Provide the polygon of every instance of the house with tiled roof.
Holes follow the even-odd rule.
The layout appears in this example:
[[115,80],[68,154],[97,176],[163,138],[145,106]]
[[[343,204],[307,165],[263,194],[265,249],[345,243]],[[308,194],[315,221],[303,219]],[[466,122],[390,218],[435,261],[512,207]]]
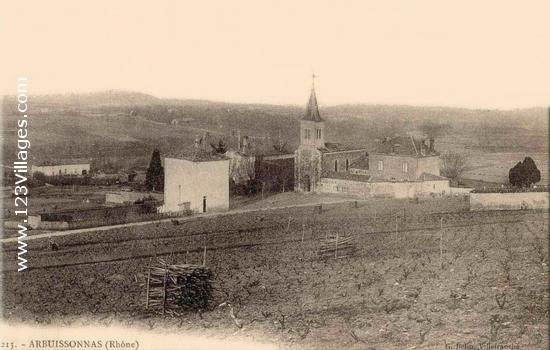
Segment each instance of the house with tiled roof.
[[435,151],[434,146],[435,139],[430,139],[428,144],[426,139],[417,139],[410,135],[405,136],[398,136],[391,138],[387,138],[381,142],[378,146],[368,152],[370,154],[362,160],[361,167],[365,174],[368,174],[380,179],[391,181],[412,181],[419,180],[421,175],[425,173],[439,176],[439,152]]
[[312,87],[306,111],[301,121],[300,144],[295,153],[295,191],[303,192],[334,193],[365,197],[381,196],[403,198],[430,195],[443,195],[449,192],[449,180],[439,175],[439,153],[434,148],[435,139],[420,138],[410,135],[386,138],[373,147],[365,148],[348,147],[339,143],[330,143],[325,141],[325,121],[320,114],[314,87]]
[[34,174],[38,172],[42,173],[47,176],[84,176],[90,174],[90,165],[89,160],[64,160],[60,162],[47,161],[43,162],[36,166],[34,165],[31,166],[31,173]]

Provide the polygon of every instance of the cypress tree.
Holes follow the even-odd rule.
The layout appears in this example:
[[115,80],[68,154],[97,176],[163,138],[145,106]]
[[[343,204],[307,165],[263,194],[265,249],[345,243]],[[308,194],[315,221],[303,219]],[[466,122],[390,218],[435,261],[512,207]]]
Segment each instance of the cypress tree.
[[162,166],[160,155],[160,151],[156,148],[153,152],[150,164],[146,175],[146,179],[145,183],[147,190],[152,191],[164,191],[164,169]]

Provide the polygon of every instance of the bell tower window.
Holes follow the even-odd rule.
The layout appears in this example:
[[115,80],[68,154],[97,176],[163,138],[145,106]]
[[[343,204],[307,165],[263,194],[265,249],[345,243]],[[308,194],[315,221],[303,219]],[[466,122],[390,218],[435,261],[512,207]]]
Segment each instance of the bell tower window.
[[318,140],[322,139],[322,129],[316,129],[316,133],[315,138]]

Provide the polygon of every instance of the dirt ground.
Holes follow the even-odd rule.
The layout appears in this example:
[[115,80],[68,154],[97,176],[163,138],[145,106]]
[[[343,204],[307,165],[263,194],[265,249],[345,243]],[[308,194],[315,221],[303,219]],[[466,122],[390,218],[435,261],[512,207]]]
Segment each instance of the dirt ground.
[[[324,207],[320,214],[309,207],[283,209],[192,220],[179,225],[165,223],[60,237],[56,241],[60,250],[53,251],[48,240],[29,241],[28,252],[29,269],[23,273],[14,272],[16,244],[4,244],[2,281],[4,286],[2,300],[4,320],[10,324],[123,326],[152,334],[159,331],[228,340],[242,339],[273,344],[281,348],[326,349],[382,349],[445,348],[445,344],[479,343],[508,344],[524,349],[548,349],[548,214],[528,211],[482,212],[455,211],[444,214],[436,213],[442,202],[427,202],[417,206],[403,202],[401,206],[361,204],[357,209],[351,203]],[[186,312],[176,317],[165,317],[145,310],[145,271],[152,257],[160,256],[174,263],[203,263],[203,247],[207,247],[206,264],[216,275],[214,299],[208,309],[200,313]],[[350,237],[356,253],[347,257],[321,259],[318,254],[323,240]],[[230,317],[228,308],[217,306],[224,302],[230,302],[237,320]]]

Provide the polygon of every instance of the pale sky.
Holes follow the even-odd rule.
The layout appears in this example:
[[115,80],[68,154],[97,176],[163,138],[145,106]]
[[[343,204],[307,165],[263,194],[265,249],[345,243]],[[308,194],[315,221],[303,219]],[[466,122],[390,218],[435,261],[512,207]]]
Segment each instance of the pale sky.
[[2,94],[16,94],[18,77],[28,77],[29,94],[90,92],[114,89],[144,92],[159,97],[206,99],[217,101],[306,105],[313,72],[320,77],[316,79],[317,96],[321,105],[350,103],[431,105],[476,108],[511,108],[548,106],[550,99],[550,1],[544,1],[331,1],[16,1],[0,1],[0,90]]

